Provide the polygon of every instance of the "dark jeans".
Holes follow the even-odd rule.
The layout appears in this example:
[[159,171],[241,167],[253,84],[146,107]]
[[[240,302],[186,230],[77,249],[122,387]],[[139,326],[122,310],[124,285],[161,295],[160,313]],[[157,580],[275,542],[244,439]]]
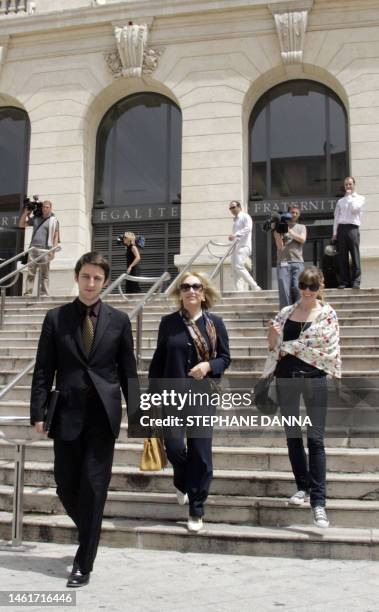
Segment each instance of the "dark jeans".
[[103,407],[95,403],[87,407],[87,416],[85,424],[79,437],[73,441],[54,440],[54,452],[55,456],[54,473],[57,486],[57,493],[67,513],[78,528],[79,536],[79,546],[74,561],[84,574],[92,571],[100,537],[103,514],[112,468],[115,439],[111,431],[108,420]]
[[187,437],[187,445],[185,442],[185,432],[186,428],[184,424],[182,427],[165,428],[165,444],[167,456],[173,467],[174,475],[173,481],[175,487],[184,493],[188,493],[189,503],[189,513],[191,516],[202,517],[204,513],[204,504],[207,498],[213,475],[212,450],[212,437]]
[[[341,279],[341,284],[347,286],[359,287],[361,279],[360,252],[359,248],[360,244],[360,234],[358,226],[350,224],[339,224],[337,230],[338,253]],[[351,268],[350,270],[349,255],[351,256]]]
[[282,416],[287,417],[291,416],[299,417],[300,397],[303,396],[307,414],[313,426],[307,425],[308,465],[300,425],[285,425],[289,457],[298,490],[303,490],[310,493],[310,502],[312,507],[319,506],[325,506],[326,500],[326,489],[325,485],[326,473],[326,460],[324,442],[324,436],[327,407],[327,384],[326,377],[318,377],[314,378],[276,378],[278,399]]

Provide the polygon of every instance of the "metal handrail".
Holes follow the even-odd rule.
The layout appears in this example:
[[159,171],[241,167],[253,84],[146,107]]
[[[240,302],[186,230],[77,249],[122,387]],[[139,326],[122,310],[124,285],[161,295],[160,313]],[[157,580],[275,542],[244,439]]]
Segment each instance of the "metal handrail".
[[4,398],[7,393],[34,367],[36,359],[32,359],[15,377],[15,378],[10,381],[0,392],[0,401]]
[[[13,503],[12,526],[12,547],[19,547],[22,543],[23,521],[23,502],[25,454],[26,443],[26,439],[16,439],[8,438],[1,429],[0,432],[0,438],[4,438],[15,447],[14,456],[14,484]],[[24,376],[34,367],[35,359],[32,359],[29,363],[18,375],[0,391],[0,400],[15,386],[20,379]],[[29,424],[31,418],[22,416],[0,416],[0,423],[10,424],[24,421]]]
[[[62,249],[61,245],[59,244],[55,246],[48,249],[43,253],[39,255],[33,260],[33,264],[38,262],[47,256],[47,255]],[[19,275],[22,271],[28,267],[29,263],[26,263],[12,272],[0,279],[0,285],[7,280],[15,275]],[[30,252],[29,251],[32,249],[28,249],[28,250],[21,253],[16,257],[6,261],[5,263],[1,264],[1,267],[5,265],[6,263],[10,263],[16,259],[20,258],[23,255]]]
[[154,283],[149,290],[128,315],[131,320],[136,316],[136,345],[135,349],[137,366],[139,365],[141,360],[142,338],[143,308],[149,300],[163,284],[165,282],[169,280],[171,276],[166,270],[160,277],[138,277],[130,275],[126,273],[121,274],[116,280],[103,291],[100,297],[102,299],[111,293],[116,288],[118,288],[121,295],[124,299],[127,299],[122,292],[121,287],[121,283],[126,279],[136,282]]
[[[17,281],[21,272],[29,266],[29,263],[27,263],[0,279],[0,285],[8,279],[15,277],[13,281],[6,285],[0,286],[0,330],[3,326],[5,309],[6,289],[14,285]],[[59,244],[48,249],[43,253],[39,255],[34,259],[32,259],[33,263],[37,263],[51,253],[59,251],[62,248]],[[29,249],[8,260],[0,266],[1,267],[18,259],[31,251],[33,247],[30,247]],[[37,300],[40,296],[41,278],[39,268],[37,273],[39,274],[38,281]]]
[[[220,272],[220,291],[223,292],[223,264],[226,258],[230,256],[238,243],[240,239],[238,237],[229,243],[220,243],[210,240],[203,244],[188,261],[187,263],[181,271],[170,284],[164,292],[166,296],[169,295],[173,288],[180,279],[191,267],[194,261],[200,256],[203,251],[207,248],[210,255],[219,259],[219,260],[208,279],[211,280]],[[209,250],[211,246],[228,247],[224,255],[218,255]]]
[[12,263],[17,260],[22,258],[23,256],[28,254],[34,247],[29,247],[28,249],[23,251],[24,252],[19,253],[11,258],[10,258],[6,260],[2,260],[2,264],[1,262],[0,267],[1,268]]
[[[133,282],[154,283],[161,280],[163,275],[169,273],[165,272],[161,277],[152,277],[134,276],[124,272],[114,281],[101,293],[100,298],[102,299],[111,293],[117,287],[121,296],[124,300],[128,301],[128,299],[122,291],[121,285],[124,280],[129,280]],[[162,284],[163,280],[160,284],[158,285]]]

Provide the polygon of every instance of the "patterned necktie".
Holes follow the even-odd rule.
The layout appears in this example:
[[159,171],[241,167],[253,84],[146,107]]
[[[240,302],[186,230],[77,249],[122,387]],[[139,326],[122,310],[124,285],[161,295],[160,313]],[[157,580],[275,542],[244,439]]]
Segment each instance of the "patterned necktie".
[[83,343],[84,351],[87,357],[89,356],[93,344],[94,336],[94,328],[92,320],[90,316],[91,308],[87,308],[85,317],[84,318],[82,326],[82,339]]

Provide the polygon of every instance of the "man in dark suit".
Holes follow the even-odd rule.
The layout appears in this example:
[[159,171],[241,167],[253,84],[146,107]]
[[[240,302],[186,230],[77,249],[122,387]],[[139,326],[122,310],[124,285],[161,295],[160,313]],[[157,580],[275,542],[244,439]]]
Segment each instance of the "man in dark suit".
[[59,396],[49,436],[54,439],[54,472],[58,495],[67,513],[77,526],[79,534],[79,545],[67,586],[78,587],[88,583],[99,541],[104,507],[111,475],[115,440],[119,434],[121,418],[121,388],[127,403],[129,427],[138,411],[138,384],[130,321],[127,315],[101,302],[99,296],[109,278],[109,263],[100,253],[89,252],[81,257],[75,266],[75,277],[79,290],[79,297],[71,303],[50,310],[45,317],[39,342],[31,394],[31,423],[40,434],[44,431],[44,411],[55,376]]

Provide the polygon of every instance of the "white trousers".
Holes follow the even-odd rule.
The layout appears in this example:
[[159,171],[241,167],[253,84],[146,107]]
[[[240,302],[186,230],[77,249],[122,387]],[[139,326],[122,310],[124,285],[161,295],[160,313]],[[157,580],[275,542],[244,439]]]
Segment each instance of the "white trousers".
[[250,256],[251,252],[250,248],[247,246],[238,248],[236,248],[233,252],[231,257],[232,273],[234,287],[236,291],[244,291],[244,281],[246,281],[250,287],[254,290],[258,290],[259,286],[251,275],[248,271],[245,266],[246,259]]

